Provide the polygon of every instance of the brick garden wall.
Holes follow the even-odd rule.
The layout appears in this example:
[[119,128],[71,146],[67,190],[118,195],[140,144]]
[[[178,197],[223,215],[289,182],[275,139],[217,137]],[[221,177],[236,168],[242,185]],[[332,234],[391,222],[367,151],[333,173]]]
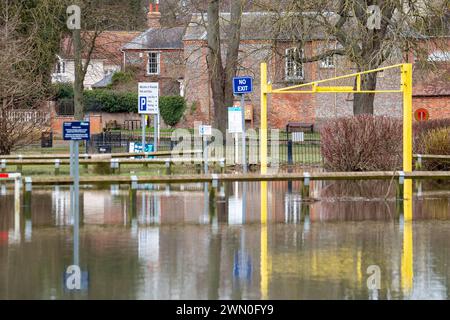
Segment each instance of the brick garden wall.
[[450,96],[426,96],[424,97],[413,97],[413,107],[415,112],[418,108],[423,108],[428,110],[430,120],[437,119],[450,118]]

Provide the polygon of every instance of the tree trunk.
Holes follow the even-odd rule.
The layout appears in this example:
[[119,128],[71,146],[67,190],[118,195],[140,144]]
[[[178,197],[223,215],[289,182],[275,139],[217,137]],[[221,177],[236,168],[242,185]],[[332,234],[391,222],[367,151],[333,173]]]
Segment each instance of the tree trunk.
[[228,34],[227,50],[225,68],[222,63],[220,31],[220,20],[219,16],[220,4],[220,0],[210,0],[208,6],[208,21],[207,32],[209,52],[208,53],[208,70],[210,78],[213,101],[214,113],[214,127],[218,129],[224,134],[226,134],[228,119],[227,107],[233,106],[234,98],[232,87],[232,78],[235,77],[237,70],[240,39],[241,20],[242,14],[243,4],[242,0],[232,0],[230,28]]
[[9,136],[7,132],[8,119],[7,116],[7,103],[6,99],[3,99],[2,104],[0,108],[0,155],[9,155],[11,152],[11,145],[9,142]]
[[225,70],[225,82],[224,86],[225,92],[224,94],[225,98],[225,107],[229,107],[233,106],[234,101],[234,97],[232,83],[234,77],[236,76],[238,65],[239,48],[241,36],[241,23],[243,7],[243,3],[242,0],[232,0],[231,6],[230,21],[230,29],[227,50]]
[[[374,114],[374,103],[375,93],[362,93],[360,94],[354,94],[353,107],[353,111],[354,115],[365,114]],[[369,74],[361,75],[361,90],[375,90],[376,88],[377,77],[377,73],[371,73]]]
[[75,59],[75,69],[74,92],[74,116],[75,120],[79,120],[79,121],[83,120],[84,116],[83,98],[84,82],[83,70],[81,50],[81,30],[74,30],[73,33],[74,57]]
[[219,0],[210,0],[208,7],[208,17],[207,34],[209,51],[208,52],[208,70],[210,77],[210,82],[213,100],[214,114],[214,127],[225,133],[227,123],[227,114],[225,108],[225,100],[224,91],[225,77],[222,63],[221,52],[220,34],[219,15]]

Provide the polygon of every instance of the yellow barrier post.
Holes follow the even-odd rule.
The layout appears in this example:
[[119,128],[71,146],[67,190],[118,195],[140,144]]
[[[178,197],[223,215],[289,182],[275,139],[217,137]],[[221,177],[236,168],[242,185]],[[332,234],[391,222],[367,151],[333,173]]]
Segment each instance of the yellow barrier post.
[[[261,213],[261,229],[260,244],[261,248],[260,265],[260,272],[261,280],[260,284],[261,294],[261,299],[268,299],[268,278],[269,280],[268,272],[267,223],[267,211],[268,207],[267,198],[267,181],[261,181],[261,195],[260,199]],[[261,101],[260,124],[260,150],[261,174],[267,174],[268,157],[267,152],[268,148],[267,135],[267,97],[268,93],[267,72],[267,63],[261,63]]]
[[[267,96],[268,92],[267,75],[267,64],[262,62],[261,67],[261,111],[260,120],[261,124],[260,135],[260,147],[261,169],[261,174],[267,174],[267,163],[268,165],[267,156],[267,143]],[[261,181],[261,194],[260,201],[261,209],[261,224],[265,225],[267,222],[267,206],[268,208],[267,199],[267,181]]]
[[[412,172],[413,163],[412,144],[412,73],[412,64],[407,64],[401,65],[401,77],[403,96],[403,172]],[[412,221],[412,198],[413,194],[412,181],[411,179],[405,179],[404,186],[404,221]]]
[[267,96],[268,92],[267,75],[267,64],[262,62],[261,67],[261,101],[260,124],[260,147],[261,169],[261,174],[267,174],[267,151],[268,147],[267,138]]

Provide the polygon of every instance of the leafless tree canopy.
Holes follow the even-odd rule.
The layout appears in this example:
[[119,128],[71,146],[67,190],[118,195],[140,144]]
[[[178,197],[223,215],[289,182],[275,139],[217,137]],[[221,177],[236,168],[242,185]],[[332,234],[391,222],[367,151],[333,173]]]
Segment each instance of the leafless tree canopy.
[[11,1],[6,1],[3,5],[0,15],[0,127],[0,154],[7,154],[17,148],[35,140],[48,119],[33,109],[41,102],[46,90],[45,82],[42,75],[38,71],[40,63],[34,59],[32,41],[38,28],[36,24],[26,36],[18,33],[21,26],[20,7]]
[[[280,7],[266,1],[260,1],[262,10],[272,12],[277,18],[274,38],[287,38],[301,50],[306,42],[316,38],[334,45],[324,46],[323,50],[311,56],[296,56],[298,63],[318,61],[330,56],[338,55],[345,56],[355,67],[357,71],[376,69],[391,58],[407,61],[411,53],[419,63],[427,64],[430,46],[448,46],[447,40],[449,35],[449,0],[426,1],[422,0],[343,0],[337,1],[325,0],[286,0],[280,12]],[[373,114],[374,94],[357,94],[354,99],[354,114]],[[362,90],[376,90],[376,72],[362,77]],[[374,6],[379,9],[380,17],[379,23],[375,23],[378,12],[374,11]]]

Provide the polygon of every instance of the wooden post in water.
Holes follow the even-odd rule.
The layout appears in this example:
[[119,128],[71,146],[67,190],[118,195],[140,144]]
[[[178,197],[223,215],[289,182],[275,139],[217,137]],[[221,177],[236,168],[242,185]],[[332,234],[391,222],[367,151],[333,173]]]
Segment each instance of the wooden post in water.
[[[87,172],[88,170],[88,164],[86,163],[84,163],[83,167]],[[88,160],[90,158],[89,155],[86,154],[84,158],[86,160]],[[85,143],[87,144],[88,142],[86,141]]]
[[172,173],[172,163],[169,159],[168,162],[167,160],[165,164],[166,168],[166,173],[167,175],[171,175]]
[[417,161],[415,163],[415,167],[417,171],[418,169],[418,171],[422,169],[423,165],[422,164],[422,155],[417,155]]
[[32,192],[32,179],[29,177],[25,177],[24,199],[24,211],[23,209],[24,216],[27,220],[27,218],[31,219],[31,212]]
[[55,176],[59,175],[60,171],[60,159],[55,159],[55,168],[54,172]]
[[300,203],[301,208],[300,215],[300,221],[303,223],[308,216],[309,218],[310,210],[310,204],[303,202]]
[[306,172],[304,172],[304,178],[301,191],[301,195],[302,201],[307,200],[310,198],[310,173]]
[[209,214],[210,220],[211,222],[214,216],[215,218],[216,214],[216,204],[215,200],[216,196],[216,188],[215,186],[211,184],[209,190]]
[[404,176],[404,172],[402,171],[400,172],[399,173],[399,179],[396,185],[396,199],[399,200],[404,200],[404,183],[405,181]]
[[131,221],[136,218],[137,214],[136,206],[137,196],[137,191],[135,187],[138,187],[135,185],[131,185],[129,191],[129,214],[127,219],[129,224],[131,224]]
[[[22,170],[23,168],[21,164],[18,164],[17,167],[17,171],[20,173],[22,173]],[[23,156],[21,155],[18,156],[19,160],[23,160]]]

